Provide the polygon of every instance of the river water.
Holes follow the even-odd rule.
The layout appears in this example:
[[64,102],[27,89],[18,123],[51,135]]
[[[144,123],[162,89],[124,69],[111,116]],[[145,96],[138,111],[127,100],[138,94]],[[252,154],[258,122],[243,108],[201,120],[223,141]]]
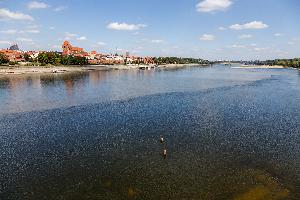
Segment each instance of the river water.
[[[183,69],[142,71],[138,70],[120,71],[92,71],[83,73],[65,74],[0,76],[0,199],[174,199],[231,199],[235,200],[270,199],[300,199],[300,72],[293,69],[234,69],[220,65],[210,67],[192,67]],[[160,144],[159,137],[164,137],[165,143]],[[163,150],[167,150],[167,157],[162,156]]]

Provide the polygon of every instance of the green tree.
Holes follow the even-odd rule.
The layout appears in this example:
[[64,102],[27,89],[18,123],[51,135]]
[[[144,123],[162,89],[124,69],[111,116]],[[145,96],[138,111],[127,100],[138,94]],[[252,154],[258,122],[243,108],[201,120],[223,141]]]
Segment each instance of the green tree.
[[1,53],[0,54],[0,64],[5,64],[9,62],[9,60],[5,54]]
[[27,63],[28,62],[31,61],[31,58],[29,54],[25,53],[23,56],[23,57]]
[[49,64],[49,60],[48,57],[46,53],[41,53],[37,56],[39,57],[37,58],[39,63],[41,63],[43,65]]

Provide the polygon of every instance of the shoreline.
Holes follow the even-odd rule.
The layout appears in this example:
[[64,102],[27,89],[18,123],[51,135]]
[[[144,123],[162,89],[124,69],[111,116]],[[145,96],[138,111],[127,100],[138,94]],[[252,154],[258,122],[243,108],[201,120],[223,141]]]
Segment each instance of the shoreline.
[[[18,75],[29,74],[59,74],[77,72],[98,71],[122,70],[136,70],[142,67],[147,67],[153,65],[88,65],[84,66],[32,66],[0,66],[0,76]],[[194,66],[201,66],[203,65],[195,64],[168,64],[166,65],[159,65],[158,68],[169,69],[176,69]]]
[[102,70],[107,70],[106,67],[101,66],[97,67],[81,67],[77,66],[77,67],[74,66],[70,67],[66,66],[48,67],[42,67],[30,66],[26,67],[22,66],[17,66],[19,67],[9,67],[3,68],[5,67],[0,67],[0,75],[14,75],[33,74],[47,74],[58,73],[56,74],[75,72],[81,72],[95,70],[104,71]]
[[194,63],[189,63],[191,64],[171,64],[159,65],[160,69],[161,68],[176,69],[188,67],[199,66],[203,67],[208,66],[210,65],[206,65]]
[[242,65],[238,67],[230,67],[233,69],[282,69],[287,67],[276,65],[272,66],[268,65]]

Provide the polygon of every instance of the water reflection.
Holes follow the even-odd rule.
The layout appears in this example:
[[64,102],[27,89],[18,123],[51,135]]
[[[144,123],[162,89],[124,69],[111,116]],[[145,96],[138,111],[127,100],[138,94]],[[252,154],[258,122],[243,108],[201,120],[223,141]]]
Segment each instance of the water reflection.
[[106,101],[124,99],[153,94],[171,92],[178,92],[193,91],[244,84],[256,80],[269,78],[273,75],[280,72],[275,71],[267,71],[251,70],[253,71],[233,70],[222,67],[207,67],[209,68],[190,67],[192,68],[167,70],[136,70],[92,71],[81,73],[54,74],[40,75],[30,75],[4,76],[0,77],[0,99],[2,102],[0,106],[1,113],[7,113],[22,112],[34,110],[42,110],[61,107],[81,105]]

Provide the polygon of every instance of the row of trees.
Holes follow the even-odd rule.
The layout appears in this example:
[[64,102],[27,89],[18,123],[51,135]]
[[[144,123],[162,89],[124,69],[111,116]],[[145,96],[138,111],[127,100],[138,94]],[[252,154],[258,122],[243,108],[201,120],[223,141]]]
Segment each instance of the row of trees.
[[68,55],[63,55],[59,53],[51,52],[47,52],[45,53],[40,53],[36,59],[32,59],[25,54],[24,57],[24,58],[26,61],[42,63],[40,64],[44,65],[48,64],[55,65],[84,65],[88,64],[87,58],[83,57]]
[[173,57],[155,57],[154,60],[155,63],[158,64],[209,64],[211,63],[207,60],[193,58],[189,58]]
[[280,65],[288,67],[299,68],[300,68],[300,58],[297,58],[293,59],[285,59],[275,60],[274,64],[276,65]]
[[[27,54],[26,53],[22,56],[26,60],[24,61],[35,63],[40,63],[42,66],[45,65],[49,64],[54,65],[86,65],[88,64],[88,60],[84,57],[75,56],[67,55],[63,55],[59,53],[53,52],[48,52],[44,53],[40,53],[37,58],[33,59]],[[4,54],[0,53],[0,64],[3,64],[10,63],[9,60]]]
[[277,65],[287,67],[300,68],[300,58],[296,58],[292,59],[278,59],[274,60],[260,61],[254,61],[248,62],[245,64],[262,65],[268,65],[272,66]]

